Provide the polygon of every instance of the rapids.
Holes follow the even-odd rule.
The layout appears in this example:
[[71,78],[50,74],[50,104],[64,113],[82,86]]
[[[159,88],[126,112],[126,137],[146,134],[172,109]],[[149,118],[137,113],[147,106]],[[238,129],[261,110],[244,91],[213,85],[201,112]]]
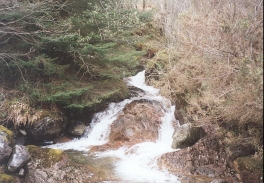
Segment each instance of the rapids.
[[139,94],[139,96],[130,98],[118,103],[111,103],[106,110],[95,114],[89,127],[87,127],[85,134],[79,139],[75,139],[69,142],[53,144],[45,147],[57,149],[82,152],[84,154],[89,154],[91,146],[98,146],[106,144],[108,141],[108,137],[110,133],[110,126],[125,106],[135,100],[145,99],[158,102],[163,106],[163,113],[162,122],[157,140],[152,142],[150,141],[140,143],[130,146],[123,146],[115,150],[108,150],[97,152],[92,152],[95,158],[94,163],[96,163],[96,158],[100,159],[105,158],[113,158],[116,160],[108,163],[112,163],[113,171],[115,175],[121,181],[103,180],[100,182],[122,182],[145,183],[161,183],[165,182],[174,183],[180,182],[178,177],[171,174],[165,170],[161,170],[157,165],[157,158],[165,153],[174,151],[176,150],[171,148],[172,140],[172,135],[174,131],[174,126],[179,125],[177,120],[174,117],[175,106],[172,106],[169,100],[159,95],[159,90],[145,84],[145,70],[132,77],[125,79],[128,85],[142,89],[145,94]]

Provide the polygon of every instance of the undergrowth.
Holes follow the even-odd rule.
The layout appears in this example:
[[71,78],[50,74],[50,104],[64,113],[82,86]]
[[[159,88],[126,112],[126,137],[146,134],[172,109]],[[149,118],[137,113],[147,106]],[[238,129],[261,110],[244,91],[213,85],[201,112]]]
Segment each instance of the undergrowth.
[[262,149],[263,139],[263,43],[263,19],[262,15],[263,11],[263,3],[258,1],[254,2],[248,1],[239,2],[235,1],[201,1],[194,3],[186,1],[186,5],[177,7],[173,6],[167,7],[169,11],[174,8],[178,9],[169,14],[156,13],[156,21],[160,26],[166,39],[161,45],[163,45],[152,59],[147,64],[149,76],[148,83],[162,89],[161,93],[172,100],[176,104],[176,108],[183,116],[185,123],[194,123],[198,125],[216,125],[220,126],[224,129],[233,132],[233,137],[244,138],[248,138],[253,137],[252,143],[257,147]]

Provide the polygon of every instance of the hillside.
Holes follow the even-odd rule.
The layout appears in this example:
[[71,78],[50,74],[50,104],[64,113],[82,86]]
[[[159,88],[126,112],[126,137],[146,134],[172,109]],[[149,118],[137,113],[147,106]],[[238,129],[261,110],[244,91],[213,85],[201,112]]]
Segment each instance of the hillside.
[[70,120],[84,120],[88,125],[91,117],[94,113],[105,108],[109,102],[118,101],[129,97],[129,91],[122,79],[135,74],[141,70],[146,69],[146,75],[148,84],[160,89],[160,93],[171,100],[176,107],[175,116],[179,121],[181,125],[188,123],[203,127],[207,133],[215,135],[220,143],[227,149],[237,148],[241,150],[235,158],[229,157],[231,162],[235,160],[239,164],[242,178],[254,177],[254,173],[263,172],[263,15],[263,2],[246,0],[240,1],[218,0],[202,0],[198,1],[188,0],[148,0],[136,1],[117,0],[113,2],[109,0],[97,1],[93,0],[63,1],[1,1],[0,6],[0,124],[16,131],[31,125],[37,120],[50,116],[56,119],[61,119],[66,126]]

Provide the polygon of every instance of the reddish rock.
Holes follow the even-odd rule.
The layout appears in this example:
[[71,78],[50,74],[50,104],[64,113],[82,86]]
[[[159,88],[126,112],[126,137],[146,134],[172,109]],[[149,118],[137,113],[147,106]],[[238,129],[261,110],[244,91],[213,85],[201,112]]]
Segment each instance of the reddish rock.
[[122,113],[118,117],[111,125],[111,130],[109,138],[109,142],[112,143],[117,141],[134,143],[132,142],[155,141],[158,137],[158,131],[160,127],[161,121],[161,117],[162,115],[160,106],[154,102],[146,101],[134,101],[125,107]]

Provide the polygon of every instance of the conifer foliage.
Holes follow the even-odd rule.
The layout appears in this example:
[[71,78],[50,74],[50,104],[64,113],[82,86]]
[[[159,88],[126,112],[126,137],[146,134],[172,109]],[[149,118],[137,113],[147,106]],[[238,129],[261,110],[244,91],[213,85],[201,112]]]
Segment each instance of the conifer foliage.
[[[51,0],[37,1],[14,1],[9,2],[2,1],[0,5],[0,88],[15,89],[29,96],[31,103],[35,105],[46,103],[55,104],[64,108],[76,106],[81,109],[87,106],[91,107],[96,102],[108,99],[119,92],[124,93],[124,88],[122,82],[122,78],[132,74],[136,69],[139,64],[139,59],[145,52],[134,50],[134,46],[137,40],[132,33],[134,29],[142,24],[139,12],[132,8],[129,2],[125,0],[118,0],[114,1],[104,0],[97,1],[91,0],[85,1],[81,0],[73,1],[66,1],[62,0],[56,1]],[[116,83],[116,87],[108,83]]]

